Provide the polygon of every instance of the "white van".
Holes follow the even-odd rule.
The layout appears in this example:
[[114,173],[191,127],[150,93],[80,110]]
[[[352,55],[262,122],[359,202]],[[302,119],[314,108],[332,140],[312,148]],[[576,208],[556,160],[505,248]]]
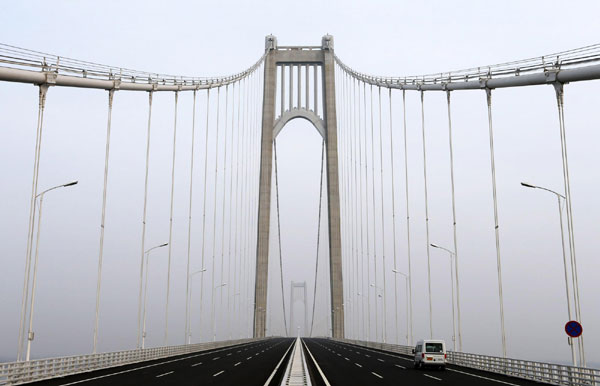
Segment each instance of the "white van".
[[445,370],[447,356],[445,344],[444,340],[420,340],[412,351],[414,355],[414,368],[422,368],[423,366],[432,367],[436,367],[442,370]]

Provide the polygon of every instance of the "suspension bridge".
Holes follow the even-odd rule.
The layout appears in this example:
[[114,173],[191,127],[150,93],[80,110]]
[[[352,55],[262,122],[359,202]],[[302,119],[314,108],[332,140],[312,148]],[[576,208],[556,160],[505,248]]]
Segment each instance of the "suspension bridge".
[[[34,85],[39,90],[34,148],[19,151],[34,153],[25,255],[20,315],[3,315],[20,320],[14,361],[0,363],[0,384],[37,383],[51,385],[92,384],[217,384],[262,385],[297,384],[350,385],[383,384],[524,384],[599,385],[600,371],[587,367],[583,334],[571,331],[567,347],[571,364],[545,363],[512,356],[505,320],[502,239],[502,218],[499,208],[494,140],[493,96],[500,88],[545,87],[554,93],[558,118],[555,132],[560,142],[563,187],[558,191],[524,182],[522,187],[546,190],[557,198],[560,218],[565,319],[583,325],[578,279],[564,96],[568,84],[600,79],[600,45],[499,64],[419,76],[393,77],[371,76],[354,70],[335,54],[333,36],[325,35],[317,46],[282,46],[269,34],[262,56],[244,72],[224,77],[193,77],[166,75],[99,64],[0,44],[0,88],[10,82]],[[47,188],[38,184],[44,168],[45,116],[56,88],[90,89],[105,92],[107,112],[97,240],[93,322],[89,329],[89,354],[43,358],[36,356],[36,300],[40,259],[47,259],[40,241],[44,196],[54,190],[77,189],[78,179]],[[500,342],[501,355],[493,356],[464,350],[461,308],[461,247],[457,235],[466,219],[457,220],[453,131],[453,96],[469,91],[481,94],[481,104],[470,109],[487,109],[488,158],[492,224],[489,230],[495,241],[496,297],[486,301],[497,305],[499,328],[483,327]],[[110,226],[111,177],[126,165],[111,163],[113,107],[126,92],[147,97],[144,146],[144,189],[126,193],[139,201],[137,254],[123,258],[136,263],[135,292],[122,296],[135,302],[137,327],[127,332],[133,344],[124,351],[102,351],[102,341],[110,332],[102,329],[106,287],[120,284],[103,279],[106,233]],[[281,221],[277,138],[288,123],[300,117],[314,126],[321,140],[319,201],[314,266],[313,289],[305,282],[291,282],[290,304],[285,304],[284,252]],[[428,113],[446,117],[452,244],[443,246],[430,237],[431,186],[428,182]],[[152,225],[149,179],[152,174],[151,145],[156,126],[153,110],[165,94],[169,99],[171,123],[169,201],[160,204],[168,209],[168,227],[161,240],[148,240],[147,227]],[[433,249],[448,253],[451,301],[451,335],[443,336],[433,328],[436,311],[432,290]],[[446,338],[448,349],[446,372],[426,372],[413,369],[415,343],[422,338]],[[188,130],[187,201],[176,200],[177,153],[181,130]],[[415,333],[415,282],[426,282],[426,335]],[[424,218],[411,216],[409,203],[416,187],[409,177],[414,169],[422,175]],[[420,129],[422,164],[409,163],[408,130]],[[407,124],[407,95],[418,96],[419,128]],[[430,111],[426,103],[429,95],[444,95],[445,111]],[[151,279],[159,255],[166,260],[165,283]],[[295,289],[303,289],[304,312],[294,318]],[[415,254],[415,231],[423,231],[424,254]],[[426,277],[415,275],[415,260],[426,261]],[[185,222],[185,241],[174,233],[174,222]],[[160,305],[149,297],[158,285],[164,286]],[[176,277],[172,262],[185,260],[185,273]],[[173,337],[173,318],[184,318],[183,328]],[[185,286],[184,297],[171,291],[178,282]],[[150,331],[158,314],[163,331]],[[174,214],[179,206],[188,213],[184,220]],[[178,107],[184,98],[191,107],[189,112]],[[322,311],[316,307],[317,300],[325,302]]]

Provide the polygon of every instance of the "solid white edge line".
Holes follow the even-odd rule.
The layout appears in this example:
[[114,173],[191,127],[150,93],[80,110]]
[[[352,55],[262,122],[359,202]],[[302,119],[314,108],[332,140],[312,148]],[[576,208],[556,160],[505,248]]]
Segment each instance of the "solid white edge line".
[[271,381],[275,375],[281,364],[287,355],[287,354],[290,350],[296,343],[296,340],[294,340],[290,346],[288,348],[282,357],[279,362],[276,366],[274,370],[269,377],[265,383],[264,386],[268,386]]
[[503,384],[514,386],[520,386],[517,384],[511,383],[495,379],[482,376],[462,371],[450,368],[448,368],[445,370],[452,371],[466,375],[467,375],[483,379],[496,382]]
[[429,378],[434,379],[440,381],[443,379],[439,378],[426,374],[422,374],[425,376]]
[[[122,374],[156,366],[188,359],[204,355],[212,354],[212,353],[220,351],[224,351],[230,349],[234,349],[238,347],[238,345],[234,345],[237,347],[227,347],[219,349],[214,351],[208,352],[203,352],[182,358],[166,361],[149,365],[126,370],[120,371],[118,372],[81,380],[63,384],[58,385],[60,386],[68,386],[78,384],[108,377]],[[85,374],[85,372],[80,373],[65,375],[67,376]],[[254,344],[258,342],[251,342],[242,345]],[[97,371],[104,370],[106,369],[97,369],[91,371]],[[127,366],[135,363],[129,364],[124,364],[120,366]]]
[[331,386],[323,372],[319,366],[317,362],[304,341],[303,339],[302,342],[304,345],[311,358],[323,380],[326,386]]
[[[402,357],[405,354],[396,353],[398,354],[393,354],[386,352],[372,350],[368,348],[352,344],[349,344],[345,342],[340,342],[340,344],[349,346],[353,347],[357,347],[361,350],[369,351],[374,352],[385,355],[408,361],[412,361],[414,360]],[[463,371],[458,370],[447,367],[446,370],[451,371],[457,372],[462,374],[495,382],[507,385],[514,386],[519,386],[518,384],[512,383],[482,376]],[[498,374],[501,375],[503,374]]]

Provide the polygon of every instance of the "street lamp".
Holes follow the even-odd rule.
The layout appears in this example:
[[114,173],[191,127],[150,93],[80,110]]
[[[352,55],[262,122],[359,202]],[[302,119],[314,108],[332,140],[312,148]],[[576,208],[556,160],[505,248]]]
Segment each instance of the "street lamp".
[[145,251],[146,259],[146,270],[145,274],[144,295],[143,317],[142,336],[142,344],[141,348],[143,349],[145,348],[146,326],[146,316],[147,294],[147,286],[148,278],[149,264],[148,266],[149,260],[149,255],[152,250],[159,248],[164,247],[168,245],[168,243],[163,243],[165,244],[158,245],[149,249]]
[[[409,341],[409,300],[408,302],[409,290],[408,285],[410,276],[402,272],[395,269],[391,269],[394,274],[399,274],[403,276],[405,280],[406,292],[405,290],[406,316],[406,335],[407,345]],[[411,341],[413,341],[412,336],[412,329],[411,332]],[[397,311],[397,306],[396,309]]]
[[[37,268],[39,253],[39,246],[42,211],[43,201],[45,193],[60,188],[72,186],[78,184],[76,180],[64,184],[55,186],[44,191],[35,196],[35,201],[39,196],[39,207],[36,241],[36,245],[34,261],[34,269],[32,283],[32,294],[30,307],[29,318],[28,340],[26,354],[26,361],[30,360],[31,343],[34,338],[33,325],[33,319],[35,299]],[[35,204],[34,206],[34,212],[35,210]]]
[[[568,315],[569,320],[573,320],[572,317],[570,298],[568,283],[568,273],[564,238],[563,221],[561,199],[565,199],[565,196],[550,189],[538,186],[525,182],[521,182],[521,185],[524,187],[543,190],[554,194],[557,198],[558,207],[560,223],[561,238],[563,261],[564,267],[565,285],[567,301]],[[577,366],[576,361],[575,350],[573,345],[572,338],[569,337],[568,340],[571,350],[573,366]],[[573,268],[573,262],[571,258],[571,263]],[[573,281],[573,285],[576,285],[575,281]]]
[[[193,284],[192,279],[194,275],[205,272],[207,269],[205,268],[200,270],[199,270],[189,274],[190,292],[189,290],[188,307],[191,303],[192,295]],[[188,336],[187,343],[190,344],[191,342],[191,309],[188,315],[188,324],[187,322],[188,327],[187,336]]]
[[212,327],[213,337],[213,341],[216,341],[216,336],[215,317],[215,313],[214,298],[214,294],[215,290],[216,290],[227,285],[227,283],[223,283],[213,288],[212,295]]
[[435,247],[433,248],[441,249],[449,253],[450,261],[450,266],[451,286],[452,308],[452,324],[453,328],[452,335],[453,347],[453,351],[456,351],[456,338],[455,334],[456,330],[455,325],[455,314],[454,291],[454,287],[453,264],[453,259],[455,256],[454,252],[446,248],[439,246],[435,244],[431,243],[430,246]]

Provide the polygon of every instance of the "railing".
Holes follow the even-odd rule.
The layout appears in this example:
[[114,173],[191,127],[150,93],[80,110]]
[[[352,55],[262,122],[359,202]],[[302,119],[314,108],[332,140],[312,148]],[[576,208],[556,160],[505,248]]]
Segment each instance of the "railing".
[[203,77],[181,76],[155,73],[95,63],[22,48],[0,43],[0,68],[5,68],[15,70],[37,71],[82,79],[108,81],[118,80],[122,84],[149,84],[156,85],[155,89],[160,91],[162,86],[172,86],[179,87],[185,90],[199,88],[206,88],[222,86],[236,82],[254,72],[262,63],[267,53],[262,55],[258,61],[244,71],[228,76]]
[[588,46],[537,57],[491,65],[482,66],[459,70],[412,76],[374,76],[359,72],[346,65],[336,56],[336,61],[342,69],[355,78],[370,84],[383,86],[388,85],[433,85],[445,83],[467,82],[473,80],[502,78],[554,71],[592,65],[600,63],[600,43]]
[[15,385],[70,375],[102,369],[186,354],[261,340],[262,339],[241,339],[235,340],[153,348],[141,349],[66,357],[62,357],[18,362],[0,363],[0,385]]
[[[557,385],[579,385],[596,386],[600,385],[600,370],[587,368],[576,367],[565,365],[546,363],[476,354],[448,351],[448,363],[461,366],[519,378]],[[412,346],[390,344],[346,339],[333,339],[338,341],[395,353],[412,356]]]

